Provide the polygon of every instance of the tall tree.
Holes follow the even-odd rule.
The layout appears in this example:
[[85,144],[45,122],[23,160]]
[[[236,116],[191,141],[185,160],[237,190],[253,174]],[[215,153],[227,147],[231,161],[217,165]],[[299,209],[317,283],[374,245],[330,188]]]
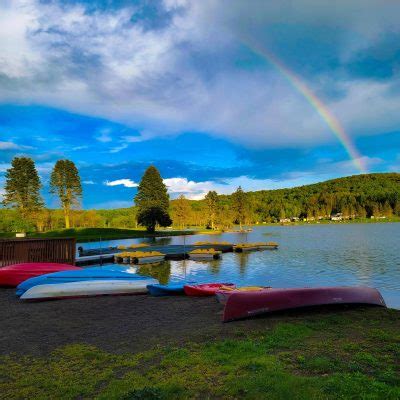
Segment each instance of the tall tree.
[[74,206],[78,206],[80,202],[82,194],[82,187],[78,171],[75,165],[72,161],[66,159],[64,160],[58,160],[55,165],[51,174],[50,187],[50,192],[57,195],[59,197],[64,214],[65,226],[67,230],[70,226],[70,218],[71,210]]
[[41,187],[40,179],[33,160],[27,157],[15,157],[11,163],[11,168],[7,170],[5,175],[6,179],[4,197],[2,202],[4,206],[10,206],[18,209],[23,217],[30,217],[34,211],[40,210],[43,206],[43,201],[39,192]]
[[138,192],[135,198],[135,202],[138,208],[138,223],[146,227],[148,232],[154,232],[157,224],[164,227],[171,225],[172,221],[168,213],[169,203],[169,196],[167,192],[167,188],[163,181],[159,171],[154,166],[150,166],[145,172],[138,187]]
[[190,203],[189,202],[185,197],[183,194],[178,197],[178,199],[173,202],[174,210],[174,223],[181,227],[181,228],[185,227],[188,223],[190,217],[191,211]]
[[235,220],[239,223],[240,229],[241,230],[247,214],[247,208],[248,210],[246,195],[245,193],[240,186],[239,186],[236,191],[232,195],[232,206],[234,213]]
[[209,191],[205,197],[207,207],[207,211],[209,223],[211,229],[215,229],[215,222],[217,214],[218,208],[218,195],[216,191]]

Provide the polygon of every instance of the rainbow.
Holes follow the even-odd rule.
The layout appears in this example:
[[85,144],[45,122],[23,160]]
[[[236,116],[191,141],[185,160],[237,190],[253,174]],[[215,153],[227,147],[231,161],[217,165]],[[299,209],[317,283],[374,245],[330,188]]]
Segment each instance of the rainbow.
[[350,157],[357,170],[361,173],[366,173],[367,169],[363,161],[362,156],[357,149],[349,136],[336,117],[331,113],[327,107],[296,74],[292,71],[278,58],[274,54],[262,47],[253,43],[250,45],[248,40],[243,42],[253,51],[265,59],[281,73],[298,92],[300,92],[316,111],[325,122],[340,142]]

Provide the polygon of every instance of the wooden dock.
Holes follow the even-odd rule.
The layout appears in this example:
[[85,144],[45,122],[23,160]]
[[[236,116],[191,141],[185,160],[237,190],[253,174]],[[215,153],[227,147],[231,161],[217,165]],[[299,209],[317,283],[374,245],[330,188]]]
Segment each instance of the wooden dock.
[[[187,245],[166,245],[150,246],[138,249],[133,248],[119,249],[115,247],[113,248],[107,248],[86,250],[80,251],[80,255],[76,259],[76,265],[85,265],[114,262],[114,256],[118,255],[119,253],[126,252],[142,251],[147,252],[153,251],[165,254],[165,260],[181,260],[188,259],[190,252],[196,249],[213,249],[225,253],[234,251],[234,244],[211,244],[197,245],[189,244]],[[274,247],[259,248],[259,246],[249,250],[270,250],[277,249],[278,245]]]
[[[232,245],[161,245],[157,246],[150,246],[140,249],[142,251],[157,251],[165,254],[165,260],[183,260],[189,258],[189,252],[196,249],[208,249],[212,248],[225,253],[234,251]],[[123,249],[112,248],[108,249],[101,249],[85,250],[81,252],[81,255],[76,258],[76,265],[86,265],[107,262],[111,262],[114,260],[114,256],[122,252],[133,251],[137,249]]]

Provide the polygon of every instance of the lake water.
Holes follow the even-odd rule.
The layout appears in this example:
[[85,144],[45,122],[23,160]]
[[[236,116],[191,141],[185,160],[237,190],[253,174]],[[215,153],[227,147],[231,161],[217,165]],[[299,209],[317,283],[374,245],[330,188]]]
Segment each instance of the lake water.
[[[264,285],[276,287],[304,287],[340,285],[362,285],[374,287],[380,290],[389,307],[400,308],[400,223],[383,223],[379,224],[333,224],[286,226],[264,226],[254,227],[251,233],[226,233],[218,235],[199,235],[150,239],[132,239],[101,242],[102,246],[143,242],[158,244],[175,244],[192,243],[199,240],[239,242],[275,241],[279,243],[280,249],[246,253],[224,253],[221,259],[208,262],[180,261],[167,261],[155,266],[147,266],[139,267],[138,272],[144,274],[151,274],[163,283],[185,279],[200,282],[218,281],[223,282],[232,282],[238,285]],[[80,244],[85,248],[100,247],[100,243]],[[138,267],[124,267],[135,273]]]

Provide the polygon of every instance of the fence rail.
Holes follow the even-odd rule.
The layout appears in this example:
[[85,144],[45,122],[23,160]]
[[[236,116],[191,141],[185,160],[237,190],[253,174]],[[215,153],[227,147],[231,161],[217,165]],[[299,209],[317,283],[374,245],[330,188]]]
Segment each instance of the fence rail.
[[31,262],[51,262],[73,264],[75,263],[76,249],[76,240],[73,238],[62,238],[58,239],[6,239],[0,240],[0,267],[18,263]]

